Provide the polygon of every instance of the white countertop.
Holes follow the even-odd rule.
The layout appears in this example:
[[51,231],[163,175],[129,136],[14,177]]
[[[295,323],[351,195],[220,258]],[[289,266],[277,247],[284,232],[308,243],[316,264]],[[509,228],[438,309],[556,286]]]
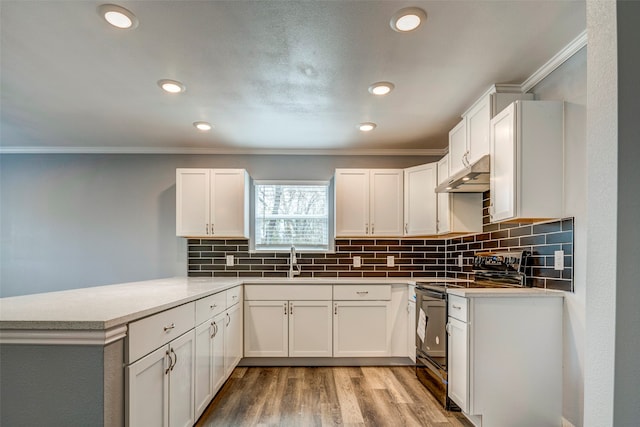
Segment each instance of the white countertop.
[[496,297],[557,297],[564,298],[564,292],[560,291],[535,288],[447,288],[447,293],[453,295],[469,298]]
[[[289,284],[293,285],[312,284],[415,284],[415,278],[391,278],[387,279],[373,278],[283,278],[263,279],[174,277],[170,278],[70,290],[5,298],[0,298],[0,330],[86,330],[103,331],[200,298],[243,284]],[[419,278],[423,282],[441,282],[455,280],[444,278]]]

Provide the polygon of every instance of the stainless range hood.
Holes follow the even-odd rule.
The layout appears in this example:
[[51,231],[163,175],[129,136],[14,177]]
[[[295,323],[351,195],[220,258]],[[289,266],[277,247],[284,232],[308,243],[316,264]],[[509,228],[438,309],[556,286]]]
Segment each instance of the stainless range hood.
[[489,190],[490,155],[485,155],[476,162],[470,165],[461,171],[451,176],[441,184],[436,187],[435,193],[449,193],[453,192],[468,193],[474,193],[483,192]]

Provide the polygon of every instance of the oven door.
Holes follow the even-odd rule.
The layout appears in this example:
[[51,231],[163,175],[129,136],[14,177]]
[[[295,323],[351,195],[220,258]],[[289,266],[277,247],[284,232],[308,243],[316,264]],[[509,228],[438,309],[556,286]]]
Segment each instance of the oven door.
[[443,288],[442,291],[416,287],[416,341],[417,355],[428,359],[446,374],[447,368],[447,335],[446,331],[447,315],[447,294]]

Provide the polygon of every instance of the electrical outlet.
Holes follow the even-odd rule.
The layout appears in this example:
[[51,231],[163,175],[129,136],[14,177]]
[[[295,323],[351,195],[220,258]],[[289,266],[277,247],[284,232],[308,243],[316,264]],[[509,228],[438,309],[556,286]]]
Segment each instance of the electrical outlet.
[[564,268],[564,251],[562,250],[558,250],[554,252],[554,270],[563,270]]
[[459,255],[458,256],[458,267],[462,268],[464,265],[463,255],[461,254]]
[[230,267],[233,266],[234,266],[234,255],[227,255],[226,258],[226,266]]
[[361,257],[359,256],[354,256],[353,259],[353,267],[357,267],[355,268],[361,267]]
[[387,256],[387,267],[395,267],[394,256]]

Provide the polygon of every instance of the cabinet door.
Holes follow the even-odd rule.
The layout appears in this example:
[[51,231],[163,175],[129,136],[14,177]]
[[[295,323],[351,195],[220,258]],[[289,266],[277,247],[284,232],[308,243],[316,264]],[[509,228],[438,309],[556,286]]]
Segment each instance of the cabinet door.
[[213,394],[215,395],[225,382],[227,378],[225,370],[225,355],[224,351],[225,347],[225,327],[226,313],[222,313],[213,319],[212,355],[212,386]]
[[224,337],[225,343],[224,347],[225,357],[224,363],[225,371],[225,379],[229,377],[243,356],[243,304],[236,304],[225,312],[225,328]]
[[335,177],[335,208],[336,236],[365,236],[369,234],[369,169],[337,169]]
[[211,199],[210,197],[211,227],[210,234],[214,236],[229,237],[249,237],[248,232],[248,177],[245,169],[212,169],[210,177]]
[[289,304],[289,357],[332,357],[333,353],[332,348],[333,335],[332,318],[332,301],[291,301]]
[[210,169],[176,169],[176,236],[207,236],[208,230],[210,219]]
[[213,384],[213,372],[214,368],[213,363],[213,337],[215,330],[213,319],[203,323],[195,328],[195,371],[194,375],[195,391],[195,417],[196,419],[202,414],[214,395]]
[[333,336],[334,344],[334,357],[365,357],[374,356],[386,357],[390,356],[390,331],[389,320],[390,301],[334,301],[334,320],[333,324],[334,332]]
[[448,395],[461,409],[465,413],[469,413],[469,357],[468,324],[449,316],[448,321],[448,331],[449,335],[448,344]]
[[288,301],[245,301],[245,325],[246,325],[244,337],[245,357],[288,357]]
[[491,96],[488,95],[467,112],[466,118],[468,154],[467,158],[468,162],[472,164],[485,155],[490,154],[490,131],[491,109]]
[[416,347],[415,343],[416,335],[416,303],[410,300],[407,304],[407,323],[408,327],[407,332],[407,352],[411,360],[415,363],[416,361]]
[[164,346],[134,363],[126,367],[126,425],[131,427],[146,426],[153,427],[169,425],[169,382],[168,369],[170,364],[169,359],[169,346]]
[[438,217],[437,222],[437,233],[442,234],[451,233],[451,216],[450,212],[451,200],[451,193],[438,193],[437,198],[437,213]]
[[169,425],[172,427],[182,427],[193,426],[195,422],[194,413],[194,376],[195,334],[193,329],[170,343],[170,355],[173,359],[173,365],[170,370],[169,377]]
[[490,187],[491,203],[489,209],[491,221],[498,221],[512,218],[516,216],[516,170],[515,115],[515,104],[511,104],[491,120],[491,143]]
[[403,181],[404,171],[392,169],[377,169],[370,172],[370,235],[375,236],[401,236],[403,232]]
[[464,119],[449,132],[449,176],[450,176],[464,169],[465,165],[463,159],[467,152],[467,139],[466,122]]
[[406,169],[404,171],[404,236],[416,236],[434,234],[437,232],[436,222],[437,220],[437,195],[434,191],[437,181],[437,173],[438,165],[435,163],[428,164]]

